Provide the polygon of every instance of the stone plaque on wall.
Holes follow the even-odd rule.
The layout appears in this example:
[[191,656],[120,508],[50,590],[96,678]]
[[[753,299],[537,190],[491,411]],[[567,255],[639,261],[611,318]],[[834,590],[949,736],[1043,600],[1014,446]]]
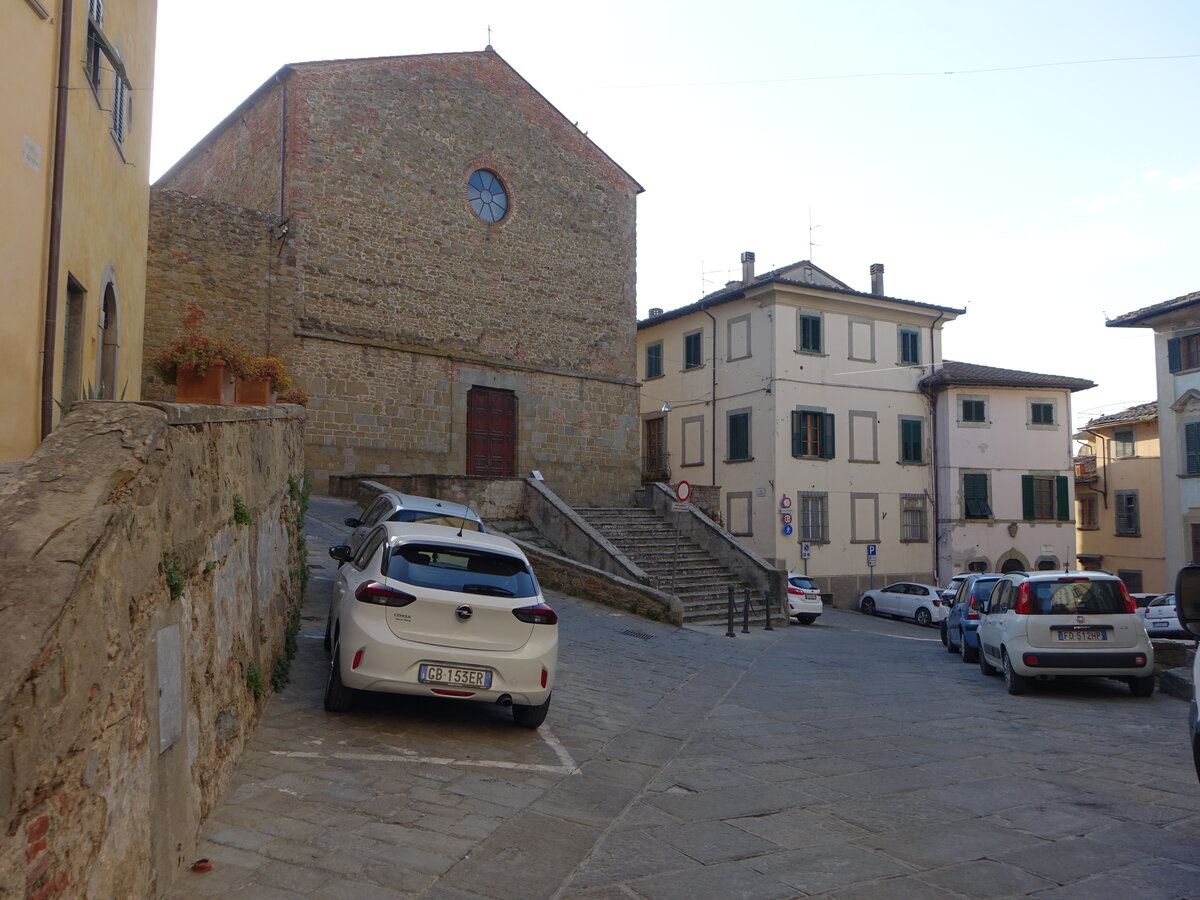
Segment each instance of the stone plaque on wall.
[[164,752],[178,740],[182,733],[182,665],[180,625],[174,624],[158,630],[156,637],[158,686],[159,753]]

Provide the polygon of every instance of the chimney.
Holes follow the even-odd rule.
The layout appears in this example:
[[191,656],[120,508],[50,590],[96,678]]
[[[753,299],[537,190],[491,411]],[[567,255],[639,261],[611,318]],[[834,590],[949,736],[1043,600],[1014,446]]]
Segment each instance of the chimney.
[[649,317],[652,318],[663,315],[664,310],[661,308],[651,308],[649,311]]
[[884,284],[883,279],[884,265],[880,263],[875,263],[870,265],[871,287],[871,294],[884,295]]
[[755,253],[751,251],[746,251],[741,254],[742,272],[742,285],[747,284],[754,279],[755,257]]

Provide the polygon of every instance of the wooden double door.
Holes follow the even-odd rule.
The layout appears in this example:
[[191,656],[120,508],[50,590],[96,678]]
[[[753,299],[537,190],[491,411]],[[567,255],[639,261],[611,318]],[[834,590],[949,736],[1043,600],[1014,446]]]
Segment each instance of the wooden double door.
[[467,475],[512,476],[516,475],[516,398],[514,392],[473,386],[468,393],[467,424]]

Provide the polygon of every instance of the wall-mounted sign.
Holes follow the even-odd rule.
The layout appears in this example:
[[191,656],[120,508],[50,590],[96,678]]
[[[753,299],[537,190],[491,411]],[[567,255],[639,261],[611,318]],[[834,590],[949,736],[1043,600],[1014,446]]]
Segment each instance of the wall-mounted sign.
[[688,502],[691,492],[691,485],[686,481],[681,480],[676,487],[676,497],[679,502],[684,503]]

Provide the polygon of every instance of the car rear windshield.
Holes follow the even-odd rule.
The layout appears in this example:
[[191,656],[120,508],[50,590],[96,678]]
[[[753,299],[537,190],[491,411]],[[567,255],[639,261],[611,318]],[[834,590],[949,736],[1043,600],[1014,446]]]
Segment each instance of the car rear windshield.
[[391,517],[391,521],[402,522],[419,522],[423,524],[438,525],[480,532],[484,530],[481,523],[471,518],[455,516],[440,512],[425,512],[417,510],[405,509],[397,512]]
[[1124,597],[1118,581],[1102,581],[1081,580],[1061,582],[1055,581],[1029,582],[1031,602],[1031,614],[1057,615],[1062,614],[1115,614],[1127,612]]
[[810,579],[806,577],[793,577],[788,580],[791,586],[807,590],[816,590],[815,583]]
[[521,559],[500,553],[434,544],[414,544],[402,545],[393,549],[388,558],[387,577],[415,586],[491,596],[526,598],[538,595],[538,586],[531,570]]

